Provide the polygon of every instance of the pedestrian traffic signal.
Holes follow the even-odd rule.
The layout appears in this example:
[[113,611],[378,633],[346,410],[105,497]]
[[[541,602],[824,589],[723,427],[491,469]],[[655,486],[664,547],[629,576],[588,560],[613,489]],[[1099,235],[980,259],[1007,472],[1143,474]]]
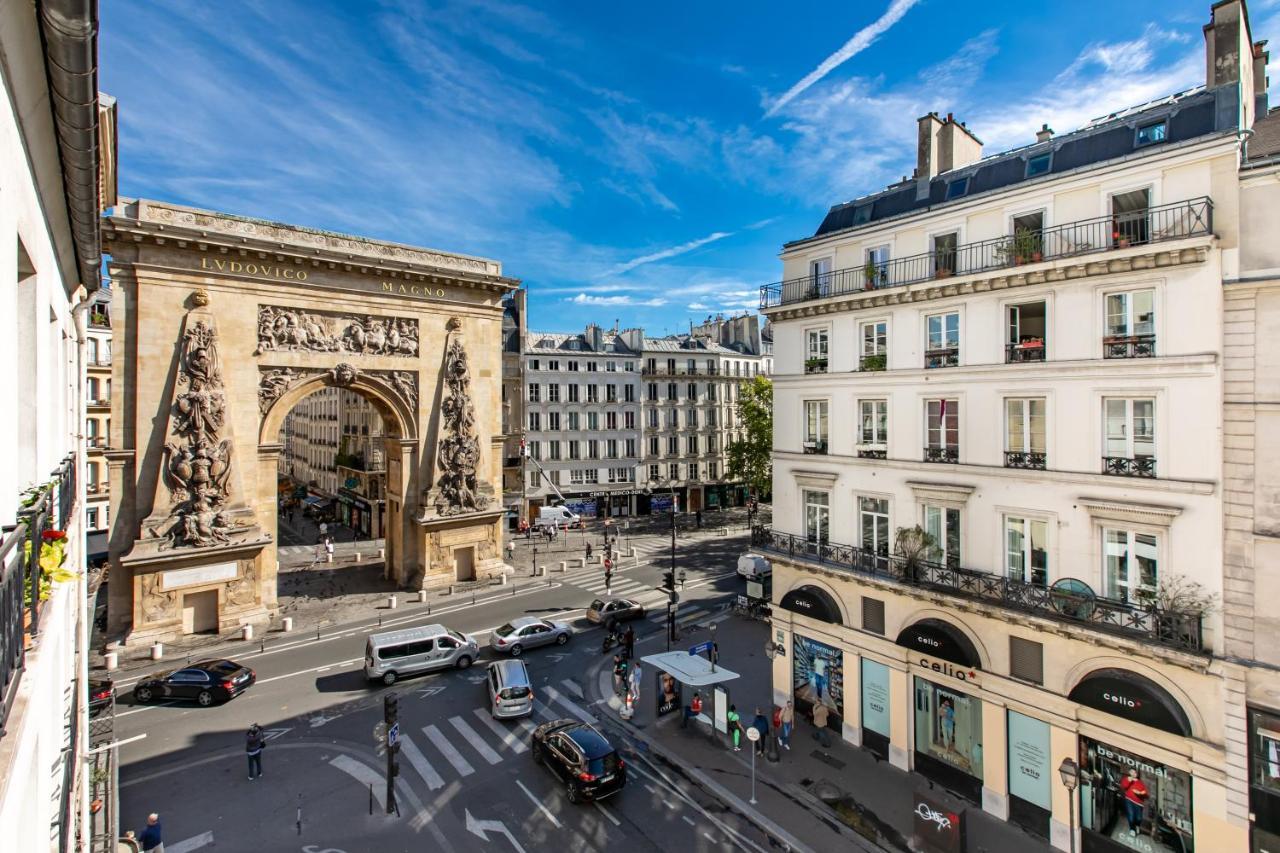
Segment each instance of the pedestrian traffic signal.
[[398,720],[398,695],[394,692],[390,692],[384,696],[384,721],[388,727],[396,724]]
[[662,588],[669,592],[673,592],[675,589],[675,579],[674,572],[668,571],[663,573],[663,581]]

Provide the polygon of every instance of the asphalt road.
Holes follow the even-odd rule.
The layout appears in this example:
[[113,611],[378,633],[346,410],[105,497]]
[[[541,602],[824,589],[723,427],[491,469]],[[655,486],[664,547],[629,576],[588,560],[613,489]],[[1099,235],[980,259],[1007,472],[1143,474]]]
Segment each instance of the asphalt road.
[[[115,729],[119,741],[146,735],[121,747],[122,827],[140,829],[149,811],[161,813],[167,853],[200,851],[300,851],[306,853],[413,850],[473,851],[658,850],[714,851],[768,849],[759,833],[647,756],[627,749],[628,788],[600,804],[571,806],[550,773],[533,764],[527,747],[533,724],[555,718],[593,719],[613,712],[585,698],[590,669],[602,661],[600,629],[586,628],[580,614],[604,587],[600,568],[551,574],[549,587],[519,589],[517,595],[426,611],[422,604],[384,612],[383,629],[438,622],[488,641],[488,631],[519,614],[567,620],[579,631],[568,645],[526,651],[538,701],[533,719],[527,723],[495,721],[488,716],[483,664],[494,655],[485,648],[475,667],[406,679],[391,689],[366,683],[361,670],[365,640],[378,624],[353,624],[320,637],[301,637],[232,657],[256,669],[258,684],[228,704],[207,709],[177,704],[134,706],[129,693],[134,677],[121,675]],[[733,574],[736,557],[746,548],[745,537],[710,537],[680,540],[678,565],[688,573],[680,613],[690,643],[700,640],[742,583]],[[658,590],[670,541],[660,536],[635,540],[641,552],[662,559],[634,568],[624,559],[612,591],[650,604],[651,619],[636,622],[640,655],[665,648],[664,597]],[[399,817],[383,810],[385,760],[378,757],[373,733],[388,689],[400,693],[401,775],[397,784]],[[248,781],[243,732],[254,721],[267,730],[263,779]]]

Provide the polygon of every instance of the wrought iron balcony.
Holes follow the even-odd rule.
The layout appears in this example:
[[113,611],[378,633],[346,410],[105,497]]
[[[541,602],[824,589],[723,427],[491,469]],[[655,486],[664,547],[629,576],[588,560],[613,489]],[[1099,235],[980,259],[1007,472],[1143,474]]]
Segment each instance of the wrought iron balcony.
[[642,368],[641,375],[656,376],[721,376],[722,372],[719,367],[679,367],[673,368],[663,365],[656,366],[646,366]]
[[1006,344],[1006,363],[1044,362],[1046,358],[1046,348],[1043,341],[1034,341],[1017,344]]
[[958,366],[958,347],[948,347],[946,348],[933,349],[925,351],[925,361],[924,365],[926,369],[952,367]]
[[1128,336],[1111,336],[1103,339],[1103,357],[1107,359],[1136,358],[1143,358],[1155,356],[1156,335],[1152,334],[1144,334]]
[[924,449],[924,462],[941,463],[958,464],[958,447],[938,447],[926,446]]
[[815,357],[806,359],[804,367],[805,367],[805,374],[826,373],[828,369],[828,359],[825,357],[817,358]]
[[882,460],[887,459],[887,451],[884,449],[860,448],[856,451],[859,458],[876,459]]
[[1109,475],[1150,478],[1156,478],[1156,457],[1140,455],[1135,457],[1117,457],[1107,456],[1103,457],[1103,473]]
[[1203,654],[1202,613],[1141,606],[1088,593],[1061,589],[977,570],[900,557],[829,542],[809,542],[805,537],[775,531],[759,524],[752,528],[751,546],[793,560],[856,576],[872,577],[917,588],[922,588],[1116,635],[1126,636],[1153,644]]
[[1046,454],[1042,452],[1016,451],[1004,451],[1004,463],[1006,468],[1046,470]]
[[819,440],[807,440],[803,442],[804,453],[809,454],[827,455],[828,451],[828,442],[824,439]]
[[1213,202],[1207,196],[1127,213],[1069,222],[1026,235],[1008,236],[961,245],[940,253],[929,252],[872,265],[865,265],[763,285],[760,290],[760,307],[764,309],[880,289],[899,287],[936,279],[939,268],[953,269],[955,277],[1072,257],[1078,257],[1211,234],[1213,230]]

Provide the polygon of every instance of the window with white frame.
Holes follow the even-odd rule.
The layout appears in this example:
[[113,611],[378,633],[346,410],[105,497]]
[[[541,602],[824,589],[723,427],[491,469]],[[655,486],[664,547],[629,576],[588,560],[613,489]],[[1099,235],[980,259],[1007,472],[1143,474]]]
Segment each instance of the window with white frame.
[[657,429],[659,426],[659,410],[655,409],[648,409],[646,418],[647,420],[647,425],[649,429]]
[[667,436],[667,455],[671,456],[675,456],[679,455],[678,436]]
[[714,461],[710,461],[708,464],[708,478],[714,480],[719,478],[719,469],[718,462]]
[[717,410],[713,408],[706,411],[706,425],[709,427],[717,427]]
[[587,429],[593,431],[599,430],[599,413],[594,411],[585,413],[587,414]]
[[699,464],[696,462],[692,462],[687,464],[688,476],[688,481],[697,481],[699,478]]
[[567,443],[567,456],[569,460],[576,460],[580,459],[580,441],[576,440],[569,440]]
[[1104,403],[1104,425],[1105,455],[1110,458],[1135,459],[1151,459],[1155,458],[1154,429],[1154,398],[1105,398]]
[[541,453],[541,442],[537,440],[528,441],[529,456],[534,459],[541,461],[542,458]]
[[580,402],[580,385],[576,383],[567,384],[567,401],[570,403],[576,403]]
[[624,413],[624,428],[629,430],[636,429],[636,413],[629,410]]
[[686,422],[687,427],[692,428],[696,428],[698,424],[698,412],[696,408],[691,408],[687,409]]
[[530,411],[528,414],[528,429],[531,431],[541,431],[541,413],[537,411]]
[[947,312],[939,314],[929,315],[926,319],[927,338],[926,343],[925,368],[949,367],[959,365],[958,356],[960,343],[959,332],[959,312]]
[[706,399],[710,402],[715,402],[717,398],[716,384],[709,382],[707,385]]
[[877,287],[887,285],[890,280],[889,266],[890,256],[890,249],[888,245],[867,249],[865,255],[865,266],[864,273],[872,273],[867,279],[866,286],[871,287]]
[[658,480],[660,475],[660,466],[656,464],[650,464],[648,467],[648,481],[654,482]]
[[636,386],[632,385],[623,385],[624,393],[624,401],[630,403],[636,402]]
[[541,488],[541,472],[537,471],[530,471],[528,474],[528,488],[535,490]]
[[528,398],[529,402],[540,402],[540,387],[539,383],[528,383]]
[[571,469],[570,474],[570,485],[580,485],[584,483],[585,477],[585,473],[584,469]]
[[806,349],[805,372],[810,373],[826,372],[828,361],[828,350],[829,344],[827,328],[819,328],[806,330]]
[[553,411],[547,413],[547,427],[549,431],[559,431],[560,427],[560,413]]
[[1046,441],[1045,437],[1046,403],[1044,398],[1007,398],[1005,402],[1006,440],[1006,464],[1015,467],[1026,467],[1041,468],[1045,466]]
[[595,468],[585,469],[585,484],[597,484],[599,481],[599,470]]
[[593,384],[589,384],[586,386],[587,394],[587,403],[599,403],[599,386]]
[[866,551],[881,556],[888,556],[890,547],[889,530],[888,499],[882,498],[859,496],[858,501],[858,521],[859,547]]
[[600,458],[599,441],[595,439],[590,439],[587,443],[587,450],[588,448],[587,458],[594,460]]
[[579,431],[580,416],[578,412],[569,412],[567,415],[568,429],[571,431]]
[[959,435],[959,403],[957,399],[934,399],[925,401],[926,435],[926,448],[958,453]]
[[547,402],[559,402],[560,398],[560,385],[557,383],[549,383],[547,386]]
[[693,455],[698,453],[698,435],[687,436],[687,450],[688,454]]
[[668,463],[668,476],[671,481],[679,481],[679,463]]
[[633,458],[637,456],[637,440],[633,438],[625,439],[625,456],[629,458]]
[[613,403],[618,402],[617,385],[613,383],[609,383],[605,385],[606,391],[606,402]]
[[1041,586],[1047,585],[1049,575],[1048,524],[1045,520],[1014,516],[1004,516],[1006,574],[1010,579]]
[[953,568],[959,567],[961,556],[961,514],[958,508],[944,506],[924,505],[923,510],[923,527],[933,540],[928,553],[928,558],[933,562]]
[[1136,604],[1150,603],[1155,594],[1158,583],[1159,538],[1156,534],[1116,528],[1103,528],[1103,579],[1104,595],[1111,598]]
[[561,442],[557,440],[548,441],[548,459],[555,461],[561,459]]
[[805,449],[814,452],[825,452],[827,448],[828,432],[828,408],[829,404],[827,400],[809,400],[804,402],[805,422],[804,444]]
[[[1155,335],[1155,292],[1152,288],[1107,294],[1106,299],[1106,333],[1107,355],[1113,357],[1121,355],[1116,349],[1116,344],[1136,343],[1149,344]],[[1126,355],[1151,355],[1146,349],[1133,352],[1125,352]]]
[[618,421],[617,412],[613,411],[607,411],[605,419],[605,427],[609,430],[616,430]]
[[805,513],[805,528],[807,541],[815,543],[826,543],[829,538],[829,532],[830,496],[828,492],[813,490],[803,490],[803,501]]
[[560,364],[558,360],[548,360],[548,371],[560,371]]
[[859,401],[859,410],[860,414],[858,430],[858,443],[861,448],[867,449],[884,450],[887,446],[887,429],[888,403],[887,399],[865,399]]
[[650,436],[648,445],[649,449],[649,456],[658,456],[660,453],[660,440],[658,436]]
[[832,261],[830,257],[811,260],[809,265],[811,284],[811,288],[816,296],[828,295],[832,273]]
[[618,439],[608,439],[606,443],[606,458],[613,459],[618,458]]
[[887,369],[887,321],[880,321],[866,322],[859,324],[859,334],[861,343],[860,360],[860,369],[868,371]]
[[606,372],[617,372],[617,365],[614,361],[606,362]]

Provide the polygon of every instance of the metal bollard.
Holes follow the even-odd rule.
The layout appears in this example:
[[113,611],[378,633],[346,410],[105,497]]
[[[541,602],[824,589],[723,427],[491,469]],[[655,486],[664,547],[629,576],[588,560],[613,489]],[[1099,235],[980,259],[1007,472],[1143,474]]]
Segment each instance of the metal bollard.
[[104,655],[104,665],[106,670],[110,671],[118,668],[118,653],[114,652],[109,652]]
[[242,626],[242,640],[247,641],[251,640],[253,637],[253,626],[250,624],[246,624]]
[[422,589],[418,591],[418,602],[423,603],[427,602],[428,594],[426,589]]
[[362,557],[361,553],[357,551],[353,556],[354,562],[361,562]]
[[559,570],[562,574],[567,571],[567,561],[560,561],[559,566]]
[[508,582],[508,577],[505,572],[500,575],[500,585],[506,586]]
[[163,643],[159,642],[152,643],[151,652],[151,660],[160,660],[163,658],[164,648]]
[[380,559],[385,559],[385,548],[378,548],[378,555]]
[[388,597],[387,601],[387,605],[388,609],[396,609],[398,606],[398,596],[393,595]]
[[330,553],[326,553],[326,562],[332,563],[334,559],[334,555]]
[[294,617],[284,617],[282,621],[282,631],[287,633],[293,631]]

